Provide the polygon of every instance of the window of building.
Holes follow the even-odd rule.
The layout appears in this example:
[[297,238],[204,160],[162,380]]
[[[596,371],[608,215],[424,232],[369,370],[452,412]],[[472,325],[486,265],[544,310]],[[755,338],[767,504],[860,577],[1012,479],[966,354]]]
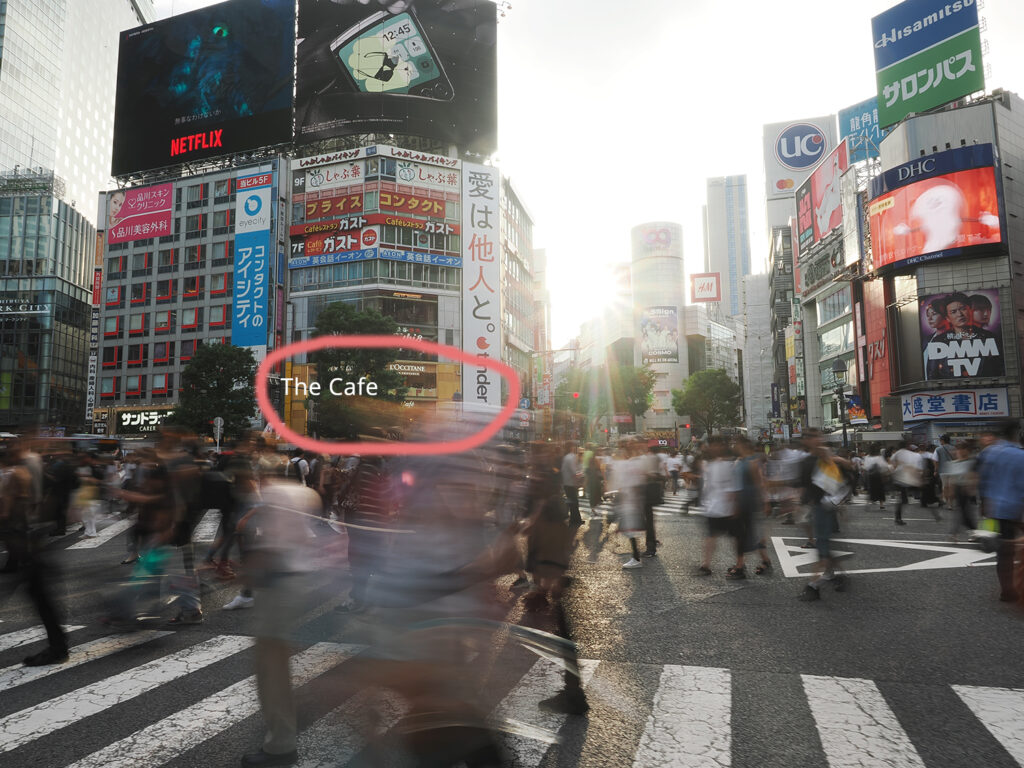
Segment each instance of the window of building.
[[853,346],[853,323],[845,323],[835,328],[819,333],[819,355],[821,359],[851,350]]
[[158,273],[166,273],[174,270],[176,262],[176,254],[174,249],[165,249],[158,252]]
[[185,251],[185,256],[184,261],[186,270],[191,270],[200,269],[204,264],[206,256],[206,250],[205,245],[198,245],[186,246]]
[[102,367],[109,368],[120,368],[120,358],[121,346],[107,346],[103,348],[102,361]]
[[187,308],[182,310],[182,321],[181,326],[183,330],[196,330],[201,329],[202,321],[202,308]]
[[105,298],[105,303],[107,307],[118,307],[123,306],[123,286],[110,286],[106,289]]
[[174,348],[175,344],[172,340],[167,342],[156,342],[153,346],[153,361],[154,365],[167,365],[174,362]]
[[146,329],[146,313],[130,314],[129,323],[129,335],[140,335],[145,333]]
[[202,276],[184,277],[183,282],[182,295],[185,300],[194,300],[200,298],[203,292],[204,280]]
[[819,316],[818,321],[819,326],[824,325],[829,322],[850,313],[852,310],[850,286],[846,286],[818,301],[818,312]]
[[205,183],[188,186],[186,193],[186,200],[189,208],[197,206],[194,204],[202,204],[202,201],[206,199],[208,195],[208,185]]
[[167,279],[156,282],[155,296],[156,302],[162,302],[173,301],[175,297],[177,283],[177,279]]
[[201,340],[195,339],[189,339],[180,341],[180,362],[186,362],[192,359],[196,349],[201,345]]
[[144,282],[134,283],[131,287],[131,298],[130,300],[132,304],[145,304],[147,301],[149,284]]
[[140,343],[127,345],[126,352],[126,365],[129,367],[139,367],[147,364],[147,359],[148,345]]
[[154,328],[156,332],[165,332],[173,330],[174,320],[174,312],[169,310],[154,312]]
[[159,396],[170,396],[173,392],[173,374],[153,374],[151,393],[154,397]]
[[104,321],[104,337],[115,337],[120,338],[122,334],[122,317],[117,315],[106,317]]
[[230,209],[214,211],[213,216],[213,234],[221,234],[225,233],[229,230],[232,219],[232,213]]
[[210,308],[209,325],[211,328],[218,327],[223,327],[227,321],[229,314],[227,305],[218,305]]
[[222,179],[214,182],[214,192],[215,202],[220,202],[220,199],[228,196],[232,193],[231,186],[231,179]]
[[126,377],[125,394],[125,398],[139,398],[144,395],[145,383],[145,375],[130,375]]
[[206,226],[206,214],[194,214],[186,217],[185,223],[186,239],[196,239],[203,234]]
[[139,276],[148,272],[150,265],[150,260],[151,254],[147,252],[133,254],[132,259],[132,272],[134,276]]
[[117,398],[117,383],[119,379],[118,377],[102,377],[100,381],[100,393],[102,398]]
[[228,265],[233,260],[233,240],[214,243],[212,247],[212,253],[211,264],[215,267]]
[[122,254],[117,256],[112,256],[107,259],[106,277],[109,279],[116,279],[124,276],[125,268],[125,258]]
[[210,295],[226,295],[230,284],[230,273],[219,273],[211,276],[211,280]]

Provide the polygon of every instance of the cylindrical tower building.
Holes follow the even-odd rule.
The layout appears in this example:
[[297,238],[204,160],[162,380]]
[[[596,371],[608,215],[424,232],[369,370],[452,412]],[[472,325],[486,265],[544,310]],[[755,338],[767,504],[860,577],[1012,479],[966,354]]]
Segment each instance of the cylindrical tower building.
[[636,366],[649,365],[657,377],[654,389],[654,402],[643,418],[642,428],[651,440],[665,440],[669,446],[674,445],[677,436],[676,427],[679,419],[672,408],[671,390],[680,388],[688,373],[688,360],[684,321],[684,269],[681,225],[669,222],[654,222],[638,225],[632,229],[632,286]]

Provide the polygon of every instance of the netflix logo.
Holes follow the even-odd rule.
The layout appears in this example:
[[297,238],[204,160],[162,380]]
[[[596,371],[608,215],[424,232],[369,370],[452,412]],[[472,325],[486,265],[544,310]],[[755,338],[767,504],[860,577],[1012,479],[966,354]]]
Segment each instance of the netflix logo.
[[190,135],[171,140],[171,147],[170,156],[174,156],[203,149],[218,148],[223,148],[222,137],[223,129],[219,129]]

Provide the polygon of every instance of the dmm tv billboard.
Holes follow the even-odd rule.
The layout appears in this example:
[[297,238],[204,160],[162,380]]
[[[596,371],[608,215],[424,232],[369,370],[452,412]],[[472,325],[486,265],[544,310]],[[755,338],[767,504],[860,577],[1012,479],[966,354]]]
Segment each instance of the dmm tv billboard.
[[417,0],[415,4],[402,0],[384,6],[380,3],[346,3],[299,0],[297,81],[295,111],[295,138],[298,143],[313,142],[337,136],[379,132],[424,136],[459,145],[460,149],[490,155],[496,148],[497,122],[496,5],[488,0]]
[[290,141],[292,133],[292,109],[295,0],[233,0],[121,32],[115,113],[112,175],[119,176],[187,161],[217,156]]
[[961,255],[967,250],[981,246],[998,251],[1003,239],[1000,190],[995,167],[993,145],[986,144],[960,147],[919,158],[887,171],[872,180],[872,200],[868,207],[874,269],[897,263],[913,264],[943,257]]
[[920,113],[984,89],[984,77],[977,5],[974,0],[906,0],[872,19],[879,119],[882,128],[893,125],[911,113]]

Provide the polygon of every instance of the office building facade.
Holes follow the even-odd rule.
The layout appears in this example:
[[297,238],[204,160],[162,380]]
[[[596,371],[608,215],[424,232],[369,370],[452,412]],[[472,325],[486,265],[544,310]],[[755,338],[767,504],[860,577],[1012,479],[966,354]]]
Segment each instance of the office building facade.
[[721,310],[726,316],[736,316],[743,313],[743,278],[751,273],[747,181],[745,175],[712,178],[708,179],[704,215],[705,260],[704,269],[705,273],[720,273],[722,290]]

